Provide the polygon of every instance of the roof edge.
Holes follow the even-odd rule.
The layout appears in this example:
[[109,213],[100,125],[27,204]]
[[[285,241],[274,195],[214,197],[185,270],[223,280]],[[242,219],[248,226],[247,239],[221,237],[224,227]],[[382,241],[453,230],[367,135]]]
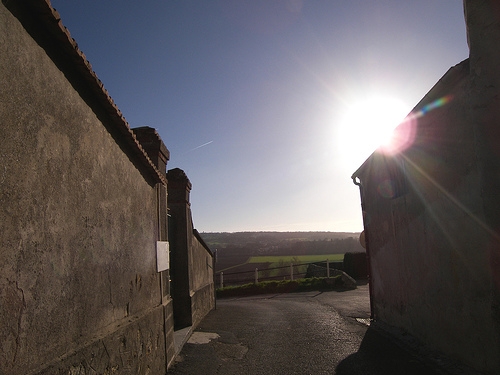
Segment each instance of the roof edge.
[[[426,105],[435,101],[443,96],[443,92],[449,87],[452,86],[470,72],[470,68],[469,57],[454,66],[448,69],[444,75],[438,80],[410,112],[405,118],[423,109]],[[351,176],[352,181],[359,177],[359,173],[363,170],[372,158],[373,156],[380,149],[378,148],[368,156],[368,157],[354,172]]]

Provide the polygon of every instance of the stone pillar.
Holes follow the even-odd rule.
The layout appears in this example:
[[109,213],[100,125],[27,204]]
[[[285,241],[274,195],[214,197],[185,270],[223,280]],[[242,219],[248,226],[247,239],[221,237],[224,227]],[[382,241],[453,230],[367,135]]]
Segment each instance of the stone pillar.
[[[170,155],[169,151],[154,128],[148,127],[140,127],[132,129],[138,141],[162,176],[166,177],[166,168]],[[158,241],[168,241],[167,199],[167,189],[164,184],[158,183],[157,188],[158,214],[158,236],[157,234]],[[163,282],[163,286],[164,290],[168,291],[168,275],[162,275],[165,280]]]
[[[150,127],[140,127],[132,130],[144,150],[161,175],[166,178],[166,168],[170,155],[168,150],[156,130]],[[172,303],[170,287],[170,270],[161,271],[160,279],[161,285],[161,300],[163,307],[163,316],[165,340],[165,347],[167,367],[171,365],[175,357],[174,328],[173,303]],[[169,241],[168,230],[167,186],[162,183],[156,184],[157,200],[158,209],[157,210],[158,219],[157,223],[157,241]]]
[[170,216],[169,219],[169,234],[171,257],[170,261],[171,267],[172,292],[172,297],[174,301],[174,321],[176,329],[187,327],[192,325],[192,311],[190,289],[190,280],[189,276],[190,268],[190,253],[193,229],[192,224],[190,204],[190,193],[192,186],[184,171],[177,168],[168,171],[167,175],[168,183],[168,207]]
[[166,176],[166,169],[167,163],[170,157],[169,151],[154,128],[148,127],[140,127],[132,129],[132,130],[140,144],[156,167],[163,176]]

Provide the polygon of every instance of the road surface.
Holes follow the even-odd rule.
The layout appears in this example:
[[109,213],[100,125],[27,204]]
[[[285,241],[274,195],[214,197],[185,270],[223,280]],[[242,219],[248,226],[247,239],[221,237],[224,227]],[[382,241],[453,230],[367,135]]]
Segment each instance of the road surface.
[[338,292],[334,291],[282,294],[217,300],[217,309],[207,315],[180,354],[175,365],[169,370],[169,374],[239,375],[286,374],[388,375],[395,374],[402,375],[441,374],[401,349],[376,331],[368,327],[369,310],[368,287],[364,285],[353,291]]

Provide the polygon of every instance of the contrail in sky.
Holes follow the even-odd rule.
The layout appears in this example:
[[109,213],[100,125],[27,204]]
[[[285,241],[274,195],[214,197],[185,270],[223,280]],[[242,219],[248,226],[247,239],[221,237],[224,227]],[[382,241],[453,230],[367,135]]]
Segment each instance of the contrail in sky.
[[208,145],[212,143],[214,141],[212,140],[208,142],[194,148],[188,151],[189,152],[191,152],[200,148]]

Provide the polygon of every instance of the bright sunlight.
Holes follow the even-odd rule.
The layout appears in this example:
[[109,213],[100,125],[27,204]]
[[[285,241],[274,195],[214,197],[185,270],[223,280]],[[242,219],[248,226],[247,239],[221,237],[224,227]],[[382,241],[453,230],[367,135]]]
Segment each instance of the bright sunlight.
[[390,141],[393,130],[401,123],[410,110],[408,106],[400,100],[395,98],[378,96],[374,96],[355,103],[348,107],[341,121],[337,142],[337,146],[339,150],[343,165],[352,172],[353,172],[369,157],[374,150]]

